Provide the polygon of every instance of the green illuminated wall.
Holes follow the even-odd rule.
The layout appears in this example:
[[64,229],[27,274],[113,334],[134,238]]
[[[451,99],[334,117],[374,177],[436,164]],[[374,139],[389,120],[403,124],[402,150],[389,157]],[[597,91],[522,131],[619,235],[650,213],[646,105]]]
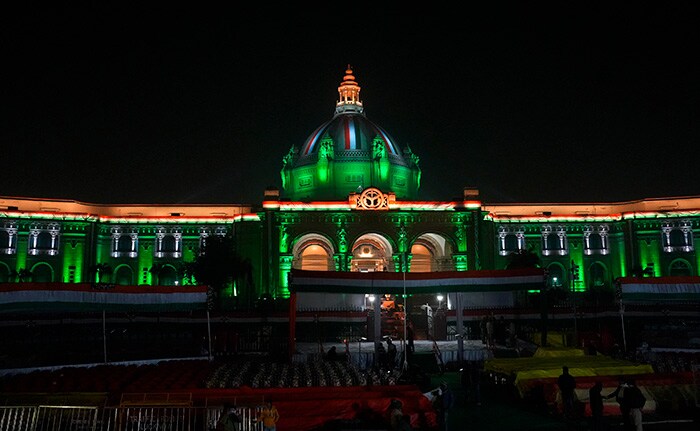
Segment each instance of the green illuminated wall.
[[419,177],[419,169],[389,163],[388,159],[383,159],[377,162],[357,161],[338,161],[320,160],[314,165],[305,165],[288,170],[288,180],[286,180],[285,196],[292,200],[299,200],[303,201],[312,200],[320,201],[325,200],[346,200],[350,194],[362,188],[373,186],[385,191],[393,191],[398,199],[413,200],[418,199]]

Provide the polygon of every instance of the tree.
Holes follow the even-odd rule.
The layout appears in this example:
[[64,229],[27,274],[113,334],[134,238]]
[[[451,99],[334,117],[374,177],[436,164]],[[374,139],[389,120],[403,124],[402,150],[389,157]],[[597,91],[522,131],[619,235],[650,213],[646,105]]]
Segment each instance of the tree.
[[506,269],[515,269],[532,268],[536,268],[540,267],[540,258],[535,252],[530,249],[521,249],[516,252],[512,252],[507,256],[508,260],[506,267]]
[[20,283],[27,281],[32,278],[32,274],[30,270],[23,268],[18,269],[20,270],[12,270],[9,275],[10,279],[13,279]]
[[189,268],[194,278],[198,284],[204,284],[210,287],[212,296],[217,296],[220,291],[229,284],[235,281],[247,288],[252,287],[252,266],[248,260],[243,259],[235,252],[231,238],[223,236],[208,237],[203,247],[200,254]]

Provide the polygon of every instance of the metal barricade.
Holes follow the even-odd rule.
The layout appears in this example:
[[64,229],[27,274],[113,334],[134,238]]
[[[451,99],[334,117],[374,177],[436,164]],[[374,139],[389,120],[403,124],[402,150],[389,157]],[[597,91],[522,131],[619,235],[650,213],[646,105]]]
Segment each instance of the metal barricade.
[[[166,431],[214,431],[222,411],[221,407],[177,407],[151,406],[107,407],[103,408],[91,406],[45,406],[0,406],[0,431]],[[254,420],[259,416],[261,407],[237,407],[238,413],[242,421],[240,425],[240,431],[262,431],[262,424]]]
[[36,418],[38,410],[38,406],[0,406],[0,431],[14,431],[35,430]]
[[98,407],[84,406],[39,406],[34,427],[28,429],[32,431],[61,431],[65,430],[78,431],[93,431],[95,428],[99,411]]

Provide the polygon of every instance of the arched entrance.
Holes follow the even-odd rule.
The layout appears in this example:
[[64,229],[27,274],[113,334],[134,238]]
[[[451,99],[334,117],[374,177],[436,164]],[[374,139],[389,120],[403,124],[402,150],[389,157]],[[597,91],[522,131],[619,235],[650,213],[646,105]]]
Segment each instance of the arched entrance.
[[352,255],[350,265],[350,270],[354,272],[376,272],[393,271],[394,267],[392,261],[393,249],[390,243],[382,236],[378,234],[365,234],[357,239],[352,247]]
[[293,258],[292,267],[296,269],[323,271],[334,271],[335,267],[333,261],[333,247],[327,238],[318,234],[310,234],[302,237],[296,241],[293,250]]

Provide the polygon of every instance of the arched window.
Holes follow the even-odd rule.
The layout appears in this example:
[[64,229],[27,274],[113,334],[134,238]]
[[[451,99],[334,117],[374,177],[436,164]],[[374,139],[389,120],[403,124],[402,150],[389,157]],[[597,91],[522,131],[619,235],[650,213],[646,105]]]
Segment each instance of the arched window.
[[53,270],[48,264],[44,263],[40,263],[36,265],[31,269],[32,277],[32,281],[38,283],[49,282],[53,282]]
[[694,249],[692,222],[688,220],[682,220],[675,222],[667,222],[662,225],[662,238],[663,250],[668,253],[673,252],[692,252]]
[[53,256],[58,254],[59,240],[60,227],[58,223],[42,224],[38,223],[31,226],[30,225],[29,232],[28,255],[48,255]]
[[169,265],[163,266],[158,274],[158,283],[163,286],[171,286],[179,284],[179,281],[177,277],[177,271],[173,266]]
[[134,285],[133,278],[133,271],[129,266],[123,265],[119,267],[115,273],[115,283],[118,285]]
[[112,230],[112,242],[111,240],[112,248],[111,253],[112,257],[127,257],[134,258],[138,256],[138,229],[134,227],[127,228],[121,227],[113,227]]
[[175,238],[171,235],[167,236],[166,236],[162,239],[160,251],[164,253],[171,253],[176,252],[177,248],[177,243]]
[[177,258],[182,258],[182,230],[179,226],[167,228],[161,226],[156,228],[156,234],[154,256],[158,258],[168,257]]
[[498,229],[499,243],[499,254],[502,256],[506,256],[514,252],[524,250],[526,245],[524,231],[522,228],[508,228],[504,226],[500,226]]
[[[204,226],[199,228],[199,254],[201,254],[205,247],[208,239],[212,234],[211,227]],[[213,232],[214,237],[224,237],[228,234],[225,226],[217,226]]]
[[5,264],[1,262],[0,263],[0,283],[6,283],[10,281],[10,268]]
[[566,230],[565,226],[557,226],[554,228],[550,225],[543,225],[541,229],[542,241],[542,256],[558,255],[562,256],[568,254],[568,244]]
[[670,263],[669,270],[669,276],[692,276],[693,274],[692,268],[686,260],[682,259],[677,259]]
[[598,262],[594,262],[589,268],[588,281],[589,288],[594,287],[601,287],[609,285],[607,278],[607,271],[605,267],[602,263]]
[[609,226],[605,224],[599,225],[590,225],[584,226],[583,238],[584,240],[584,255],[607,255],[610,253],[608,241]]
[[566,272],[563,266],[559,263],[553,262],[548,265],[547,267],[549,283],[549,286],[556,288],[566,287],[568,281],[566,276]]
[[18,226],[17,222],[13,221],[8,221],[0,224],[0,254],[11,255],[16,254],[17,236]]

